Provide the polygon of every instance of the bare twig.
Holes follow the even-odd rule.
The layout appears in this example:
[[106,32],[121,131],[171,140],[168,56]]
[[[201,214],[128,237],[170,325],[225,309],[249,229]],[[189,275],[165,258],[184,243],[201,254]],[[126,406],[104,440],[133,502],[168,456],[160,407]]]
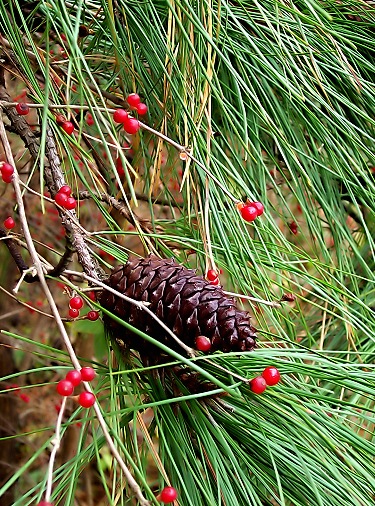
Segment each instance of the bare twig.
[[280,303],[276,301],[269,301],[262,299],[237,293],[230,292],[228,291],[224,291],[225,294],[231,296],[238,297],[236,298],[246,299],[253,302],[261,304],[270,306],[275,308],[277,307],[281,307]]

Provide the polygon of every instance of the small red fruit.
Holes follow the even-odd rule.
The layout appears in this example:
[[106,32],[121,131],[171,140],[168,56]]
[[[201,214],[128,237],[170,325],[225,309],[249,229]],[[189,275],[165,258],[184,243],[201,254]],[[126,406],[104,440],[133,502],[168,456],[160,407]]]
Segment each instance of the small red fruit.
[[148,109],[147,105],[141,102],[136,106],[137,113],[140,115],[144,115],[147,114],[148,110]]
[[64,121],[61,126],[64,131],[69,135],[71,135],[72,134],[74,130],[74,126],[72,122],[68,121]]
[[205,351],[209,351],[211,347],[211,342],[209,338],[205,336],[198,336],[195,341],[195,343],[197,350],[207,352]]
[[60,206],[65,207],[66,203],[67,203],[68,195],[65,193],[58,192],[55,196],[55,202]]
[[129,134],[133,134],[137,133],[140,127],[139,122],[137,119],[130,117],[129,117],[124,121],[123,126],[124,124],[124,130]]
[[53,503],[46,501],[41,501],[36,505],[39,506],[54,506]]
[[252,205],[246,205],[240,209],[240,211],[242,218],[246,221],[251,222],[255,220],[257,218],[258,214],[257,208],[255,207],[251,204]]
[[216,270],[210,269],[209,271],[208,269],[206,276],[207,280],[211,281],[215,281],[218,277],[218,272]]
[[175,488],[173,487],[168,486],[163,489],[159,495],[158,498],[162,503],[170,503],[176,500],[178,495],[178,494]]
[[58,193],[67,194],[65,195],[70,196],[72,191],[70,186],[68,185],[62,185],[58,191]]
[[214,278],[216,279],[210,281],[210,284],[216,286],[218,286],[220,283],[219,277]]
[[13,175],[14,171],[14,167],[10,164],[6,162],[4,162],[0,170],[1,170],[2,177],[3,176],[7,176],[9,177]]
[[66,202],[64,206],[67,210],[72,210],[76,208],[77,204],[77,203],[74,197],[68,196]]
[[251,391],[256,394],[260,394],[264,392],[267,388],[267,384],[263,376],[259,376],[254,378],[249,382]]
[[65,379],[58,382],[56,389],[59,395],[64,396],[69,396],[73,393],[74,389],[74,386],[72,382]]
[[63,126],[63,124],[67,121],[64,115],[60,114],[59,113],[56,117],[56,121],[57,125],[62,126]]
[[95,370],[91,367],[84,367],[80,370],[81,374],[82,381],[90,381],[94,379],[96,375],[96,374]]
[[86,116],[86,124],[89,126],[93,126],[95,122],[93,117],[91,113],[87,113]]
[[87,319],[91,321],[96,321],[99,317],[99,312],[92,310],[87,313]]
[[71,382],[74,386],[74,387],[78,386],[81,382],[82,380],[80,371],[79,371],[75,369],[68,372],[65,379]]
[[114,112],[113,116],[113,120],[117,123],[124,123],[128,118],[128,113],[126,110],[122,109],[118,109]]
[[69,302],[69,307],[78,310],[82,308],[84,303],[83,302],[82,298],[78,296],[74,296],[76,297],[72,297]]
[[118,174],[120,178],[124,176],[125,174],[125,172],[123,166],[122,161],[120,157],[119,156],[116,160],[116,169]]
[[130,107],[134,108],[138,108],[137,107],[141,102],[139,95],[135,93],[133,93],[129,95],[126,100]]
[[13,218],[11,217],[9,217],[4,220],[4,227],[9,230],[14,228],[15,226],[15,222]]
[[295,221],[291,221],[293,222],[289,223],[289,228],[291,232],[295,235],[299,234],[298,233],[298,226],[296,222]]
[[262,374],[262,376],[265,380],[268,386],[273,386],[277,384],[280,380],[281,376],[279,371],[276,367],[270,366],[266,368],[265,368]]
[[68,313],[69,317],[73,318],[77,318],[79,315],[80,314],[78,309],[72,308],[70,308]]
[[28,403],[30,402],[30,398],[27,394],[21,393],[19,397],[20,397],[20,398],[23,402]]
[[13,178],[13,175],[9,176],[5,175],[2,175],[2,178],[3,182],[7,183],[11,183]]
[[29,106],[25,103],[18,103],[15,108],[16,108],[17,113],[20,115],[25,115],[29,114],[30,110]]
[[81,406],[85,408],[90,408],[95,402],[95,396],[93,393],[84,391],[79,396],[79,397],[78,401]]
[[262,215],[264,212],[264,207],[262,203],[260,202],[252,202],[251,205],[257,209],[257,215],[258,217]]

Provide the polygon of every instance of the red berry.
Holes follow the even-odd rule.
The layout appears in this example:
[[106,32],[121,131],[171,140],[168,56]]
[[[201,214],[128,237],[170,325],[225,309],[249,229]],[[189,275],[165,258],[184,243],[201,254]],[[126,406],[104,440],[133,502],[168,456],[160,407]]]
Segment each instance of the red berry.
[[36,505],[39,506],[54,506],[53,503],[46,501],[41,501]]
[[63,126],[63,124],[67,121],[64,115],[60,114],[59,113],[56,117],[56,121],[57,125],[62,126]]
[[216,286],[218,286],[220,283],[219,277],[216,277],[214,280],[210,281],[210,284]]
[[206,276],[207,280],[211,281],[215,281],[218,277],[218,272],[216,270],[210,269],[209,271],[208,269]]
[[95,402],[95,396],[93,393],[84,391],[86,392],[82,392],[79,396],[79,400],[78,401],[81,406],[85,408],[90,408]]
[[293,222],[289,223],[289,228],[291,232],[295,235],[299,234],[298,233],[298,226],[296,222],[295,221],[291,221]]
[[78,296],[74,296],[76,297],[72,297],[69,302],[69,307],[74,309],[78,309],[78,310],[82,308],[84,303],[83,302],[82,298]]
[[58,191],[58,193],[59,193],[66,194],[64,195],[70,196],[72,191],[70,186],[68,185],[62,185]]
[[15,108],[16,108],[17,113],[20,115],[25,115],[29,114],[30,110],[29,106],[25,103],[18,103]]
[[91,321],[96,321],[99,317],[99,312],[92,310],[93,311],[89,311],[86,316],[87,316],[87,319]]
[[136,134],[140,127],[139,122],[138,120],[134,118],[128,117],[123,124],[124,126],[124,130],[129,134]]
[[61,126],[62,126],[62,129],[69,135],[71,135],[72,134],[74,130],[74,126],[72,122],[68,121],[64,121]]
[[123,109],[118,109],[114,112],[113,116],[113,120],[117,123],[124,123],[128,118],[128,112]]
[[65,379],[58,382],[56,389],[59,395],[64,396],[69,396],[73,393],[74,389],[74,386],[72,382]]
[[264,212],[264,207],[262,203],[260,202],[252,202],[251,205],[257,209],[257,215],[258,217],[262,215]]
[[9,230],[14,228],[15,226],[15,222],[13,218],[11,217],[9,217],[4,220],[4,227]]
[[58,192],[55,196],[55,200],[56,204],[61,205],[59,206],[65,207],[65,206],[67,202],[68,196],[67,194]]
[[209,338],[205,336],[198,336],[195,341],[195,343],[197,350],[202,351],[209,351],[211,347],[211,342]]
[[246,205],[240,209],[240,211],[242,218],[246,221],[251,222],[255,220],[257,218],[258,214],[257,208],[255,207],[251,204],[252,205]]
[[79,315],[80,314],[78,309],[72,308],[70,308],[68,314],[71,318],[77,318]]
[[68,372],[65,379],[71,382],[74,386],[74,387],[78,386],[81,382],[81,372],[75,369]]
[[124,176],[125,174],[124,168],[123,167],[122,162],[120,157],[119,156],[116,160],[116,169],[118,174],[120,178]]
[[13,178],[13,175],[9,176],[5,175],[2,175],[2,178],[3,182],[7,183],[11,183]]
[[82,381],[89,381],[93,380],[96,375],[96,374],[95,370],[91,367],[84,367],[80,370],[81,374]]
[[93,117],[91,113],[87,113],[86,116],[86,124],[89,126],[93,126],[95,122]]
[[176,500],[178,495],[178,494],[175,488],[173,487],[168,486],[163,489],[158,497],[159,501],[165,503],[170,503]]
[[130,107],[135,108],[141,103],[141,101],[139,95],[135,93],[133,93],[129,95],[126,100]]
[[148,109],[147,105],[141,102],[136,106],[137,113],[140,115],[144,115],[147,114],[148,110]]
[[14,167],[10,164],[6,162],[4,162],[0,170],[1,170],[2,177],[3,176],[7,176],[9,177],[13,175],[14,171]]
[[276,367],[270,366],[266,368],[265,368],[262,374],[262,376],[265,380],[268,386],[273,386],[277,384],[280,380],[281,376],[279,371]]
[[267,388],[267,384],[265,380],[262,376],[259,376],[254,378],[249,382],[251,391],[256,394],[260,394],[264,392]]
[[68,196],[66,202],[64,206],[67,210],[72,210],[76,208],[77,204],[77,203],[74,197]]

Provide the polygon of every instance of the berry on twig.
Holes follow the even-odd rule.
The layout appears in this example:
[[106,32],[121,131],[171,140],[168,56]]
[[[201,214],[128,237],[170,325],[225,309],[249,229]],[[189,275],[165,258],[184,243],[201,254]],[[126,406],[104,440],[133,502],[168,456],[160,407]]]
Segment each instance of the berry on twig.
[[266,380],[265,380],[263,376],[258,376],[249,381],[251,391],[256,394],[260,394],[264,392],[266,390],[267,386]]
[[87,366],[88,367],[84,367],[80,370],[82,381],[90,381],[94,379],[96,375],[96,374],[95,370],[91,367]]

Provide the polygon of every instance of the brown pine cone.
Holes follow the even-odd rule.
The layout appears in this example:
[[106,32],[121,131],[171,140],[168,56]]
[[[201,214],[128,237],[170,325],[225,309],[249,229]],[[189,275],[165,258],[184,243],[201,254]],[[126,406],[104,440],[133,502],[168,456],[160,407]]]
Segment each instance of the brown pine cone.
[[[200,335],[208,337],[212,344],[211,351],[220,350],[224,352],[235,351],[252,351],[255,345],[256,331],[250,324],[250,317],[248,313],[237,309],[233,300],[225,295],[221,287],[212,285],[194,271],[175,263],[174,259],[162,259],[151,255],[145,259],[132,257],[125,265],[116,268],[107,281],[108,285],[123,294],[138,301],[149,302],[148,308],[159,318],[188,346],[194,348],[195,338]],[[143,310],[105,290],[101,294],[99,301],[102,306],[133,326],[177,351],[182,352],[181,348],[171,336],[163,330],[159,323]],[[104,315],[105,326],[112,337],[123,346],[137,350],[149,357],[158,352],[150,344],[106,315]]]

